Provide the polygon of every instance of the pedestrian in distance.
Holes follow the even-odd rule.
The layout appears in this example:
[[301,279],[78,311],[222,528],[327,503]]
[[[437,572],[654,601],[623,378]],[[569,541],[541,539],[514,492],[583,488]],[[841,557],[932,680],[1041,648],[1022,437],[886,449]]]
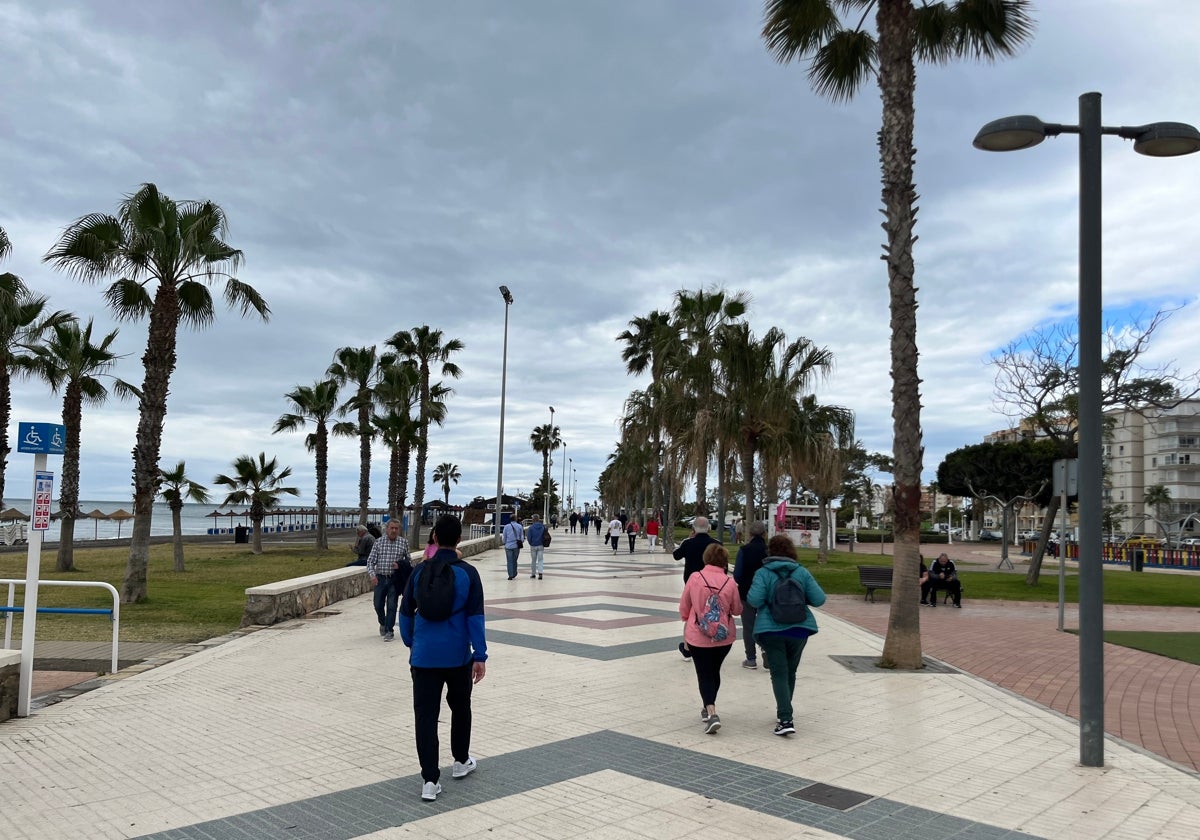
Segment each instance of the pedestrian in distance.
[[374,536],[370,533],[366,525],[361,524],[357,526],[355,542],[351,546],[351,550],[355,555],[355,559],[347,564],[347,566],[365,566],[375,540]]
[[539,514],[533,514],[532,522],[527,532],[531,562],[531,578],[541,579],[544,565],[544,541],[547,534],[547,529],[541,521]]
[[503,539],[506,556],[508,577],[510,581],[516,578],[520,551],[524,544],[525,535],[523,525],[513,517],[503,528]]
[[400,525],[398,520],[392,519],[387,522],[385,536],[375,540],[367,560],[366,570],[374,590],[374,608],[378,619],[380,635],[386,643],[393,640],[397,617],[397,602],[411,571],[411,559],[407,540],[399,535]]
[[608,529],[608,536],[612,546],[612,551],[614,555],[618,552],[621,536],[624,532],[624,523],[616,516],[609,522]]
[[572,511],[569,518],[570,529],[570,533],[576,533],[576,527],[579,521],[579,516],[576,512]]
[[713,542],[703,554],[703,568],[691,576],[680,597],[679,612],[684,624],[684,636],[690,650],[702,703],[701,718],[706,734],[714,734],[723,726],[715,706],[721,684],[721,667],[736,639],[735,617],[741,613],[743,608],[736,583],[729,576],[727,551],[721,544]]
[[650,516],[647,521],[645,531],[648,543],[648,552],[655,552],[659,531],[659,523],[657,514]]
[[823,606],[827,597],[811,574],[797,561],[795,547],[790,538],[783,534],[777,534],[768,542],[768,555],[754,577],[747,600],[758,610],[755,622],[755,637],[763,651],[770,674],[778,721],[773,733],[784,737],[795,732],[793,702],[797,669],[809,637],[819,632],[811,607]]
[[442,515],[434,525],[439,551],[430,559],[420,564],[410,577],[400,606],[400,627],[402,642],[409,648],[415,722],[415,740],[422,778],[421,799],[433,802],[442,791],[438,724],[443,692],[451,714],[450,729],[453,779],[464,779],[478,767],[470,752],[472,725],[471,697],[473,686],[484,679],[488,655],[485,636],[484,591],[476,568],[462,561],[456,550],[462,534],[462,524],[455,516]]
[[629,549],[629,554],[633,554],[635,550],[635,545],[638,533],[639,533],[639,526],[636,519],[630,519],[626,527],[626,532],[628,537]]

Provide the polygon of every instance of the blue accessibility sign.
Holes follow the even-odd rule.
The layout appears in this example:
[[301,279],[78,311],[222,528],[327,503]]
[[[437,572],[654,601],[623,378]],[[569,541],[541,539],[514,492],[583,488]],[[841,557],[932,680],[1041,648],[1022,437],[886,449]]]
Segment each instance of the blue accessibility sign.
[[65,428],[62,424],[20,422],[18,426],[18,444],[17,449],[18,453],[49,454],[65,454]]

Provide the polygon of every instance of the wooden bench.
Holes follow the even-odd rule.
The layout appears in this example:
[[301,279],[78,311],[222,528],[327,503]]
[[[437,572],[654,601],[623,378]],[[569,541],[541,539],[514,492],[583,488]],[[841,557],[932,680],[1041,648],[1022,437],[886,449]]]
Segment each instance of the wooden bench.
[[889,566],[874,566],[858,565],[860,584],[867,590],[863,600],[875,601],[874,595],[875,589],[892,589],[893,568]]

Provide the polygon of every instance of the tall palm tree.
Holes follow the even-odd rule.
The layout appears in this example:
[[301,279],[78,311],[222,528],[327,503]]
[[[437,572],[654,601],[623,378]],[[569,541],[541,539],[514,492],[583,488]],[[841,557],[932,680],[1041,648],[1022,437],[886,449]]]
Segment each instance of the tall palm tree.
[[721,327],[742,317],[748,309],[749,296],[744,293],[728,293],[720,289],[676,292],[672,315],[672,323],[685,342],[685,353],[680,357],[670,360],[681,386],[695,395],[697,410],[693,418],[695,437],[691,451],[691,458],[696,477],[697,514],[707,513],[707,468],[714,449],[716,430],[713,383],[716,360],[716,336]]
[[[13,380],[29,374],[35,358],[31,351],[40,341],[46,330],[55,325],[72,321],[74,316],[62,311],[47,313],[48,298],[31,293],[20,278],[11,273],[0,273],[0,498],[3,497],[5,486],[4,476],[9,452],[8,428],[11,415],[11,385]],[[0,228],[0,260],[11,249],[7,237]]]
[[281,495],[299,495],[298,488],[281,484],[291,475],[291,467],[280,469],[276,458],[267,460],[263,452],[257,458],[247,455],[239,456],[233,463],[234,471],[232,475],[220,474],[214,478],[214,484],[230,488],[222,505],[249,504],[249,518],[253,524],[252,554],[262,554],[262,523],[268,511],[277,506]]
[[1156,523],[1163,531],[1165,536],[1169,536],[1164,515],[1164,510],[1168,510],[1172,500],[1172,496],[1169,488],[1161,484],[1157,484],[1145,488],[1142,501],[1144,506],[1153,509],[1153,518]]
[[[882,102],[882,125],[878,138],[881,164],[886,237],[884,255],[887,265],[891,320],[891,361],[896,513],[895,552],[895,585],[881,665],[915,670],[921,667],[918,585],[922,453],[913,250],[917,195],[914,182],[915,60],[920,59],[942,64],[961,57],[991,59],[1012,54],[1031,38],[1033,27],[1028,0],[959,0],[914,4],[914,0],[766,0],[762,37],[779,62],[807,59],[809,80],[818,93],[839,101],[851,99],[869,78],[877,76]],[[863,28],[872,7],[875,13],[875,34]],[[839,19],[839,12],[846,12],[848,24]]]
[[185,461],[180,460],[172,470],[160,470],[161,481],[159,495],[168,505],[171,511],[172,523],[174,571],[185,572],[185,563],[182,532],[181,513],[185,500],[200,504],[208,503],[209,497],[206,487],[192,480],[187,476]]
[[174,201],[149,182],[119,204],[116,216],[99,213],[88,214],[71,223],[43,260],[86,282],[116,277],[103,296],[118,319],[136,320],[148,316],[148,339],[143,357],[144,379],[139,394],[139,417],[133,454],[134,516],[129,559],[121,592],[122,603],[137,603],[147,598],[147,573],[151,519],[160,476],[159,459],[171,375],[176,367],[177,330],[180,324],[200,328],[215,321],[215,307],[208,284],[222,282],[224,300],[244,316],[254,312],[266,322],[271,311],[259,292],[233,275],[242,262],[242,253],[225,242],[227,222],[223,209],[209,201]]
[[738,452],[745,500],[744,516],[747,523],[755,518],[754,479],[754,463],[764,437],[785,437],[792,408],[804,391],[810,388],[816,378],[828,375],[833,366],[833,355],[827,348],[817,348],[807,337],[788,342],[782,330],[772,327],[760,339],[755,337],[745,322],[724,326],[718,334],[716,347],[718,383],[722,399],[718,402],[727,412],[728,420],[722,425],[729,430]]
[[[550,488],[549,464],[551,453],[563,446],[559,427],[547,423],[536,427],[532,431],[529,437],[531,448],[536,452],[542,455],[543,463],[543,475],[540,487],[546,489]],[[548,501],[551,494],[547,491],[546,497]]]
[[406,331],[397,332],[387,343],[402,357],[415,363],[419,372],[420,392],[419,437],[417,451],[414,505],[416,511],[410,544],[420,545],[420,532],[425,490],[425,474],[428,451],[428,433],[431,422],[435,422],[431,378],[433,367],[440,367],[440,376],[460,379],[462,372],[458,365],[450,361],[450,357],[466,347],[460,339],[444,339],[442,331],[433,329],[426,324]]
[[338,393],[339,387],[336,381],[329,379],[315,382],[312,386],[298,386],[291,392],[285,395],[293,411],[281,415],[276,421],[272,430],[272,434],[303,429],[310,420],[316,429],[305,436],[305,447],[315,456],[317,520],[316,544],[317,550],[328,550],[328,542],[326,525],[329,424],[337,410]]
[[[74,526],[79,514],[80,441],[83,405],[101,406],[110,394],[103,381],[119,356],[111,349],[118,332],[113,330],[94,344],[92,336],[93,323],[90,319],[83,328],[74,320],[58,323],[53,326],[44,344],[36,348],[35,372],[47,382],[54,393],[63,392],[63,419],[65,437],[60,494],[60,541],[56,564],[56,571],[73,571],[73,538]],[[113,390],[122,397],[134,395],[137,391],[119,379],[113,379]]]
[[350,386],[352,393],[338,409],[341,416],[354,415],[356,421],[335,424],[332,432],[337,436],[358,438],[360,451],[359,496],[359,524],[366,525],[370,492],[371,444],[376,432],[370,420],[376,404],[375,389],[380,381],[381,371],[391,363],[392,357],[385,354],[381,359],[375,345],[367,347],[342,347],[337,350],[326,375],[340,386]]
[[449,498],[451,486],[451,482],[457,484],[461,476],[458,466],[452,463],[444,462],[435,468],[432,476],[434,481],[442,483],[445,504],[449,507]]

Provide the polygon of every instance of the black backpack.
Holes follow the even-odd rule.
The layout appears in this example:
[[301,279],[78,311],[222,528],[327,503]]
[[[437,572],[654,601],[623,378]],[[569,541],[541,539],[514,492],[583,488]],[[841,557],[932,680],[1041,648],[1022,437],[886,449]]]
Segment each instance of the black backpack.
[[453,567],[457,560],[453,561],[436,557],[425,561],[419,567],[418,579],[414,588],[415,611],[427,621],[441,622],[446,620],[453,614],[456,591],[456,573]]
[[791,575],[795,570],[785,574],[774,569],[770,569],[778,578],[770,599],[768,607],[775,622],[780,625],[793,625],[803,623],[807,617],[807,605],[804,587]]

